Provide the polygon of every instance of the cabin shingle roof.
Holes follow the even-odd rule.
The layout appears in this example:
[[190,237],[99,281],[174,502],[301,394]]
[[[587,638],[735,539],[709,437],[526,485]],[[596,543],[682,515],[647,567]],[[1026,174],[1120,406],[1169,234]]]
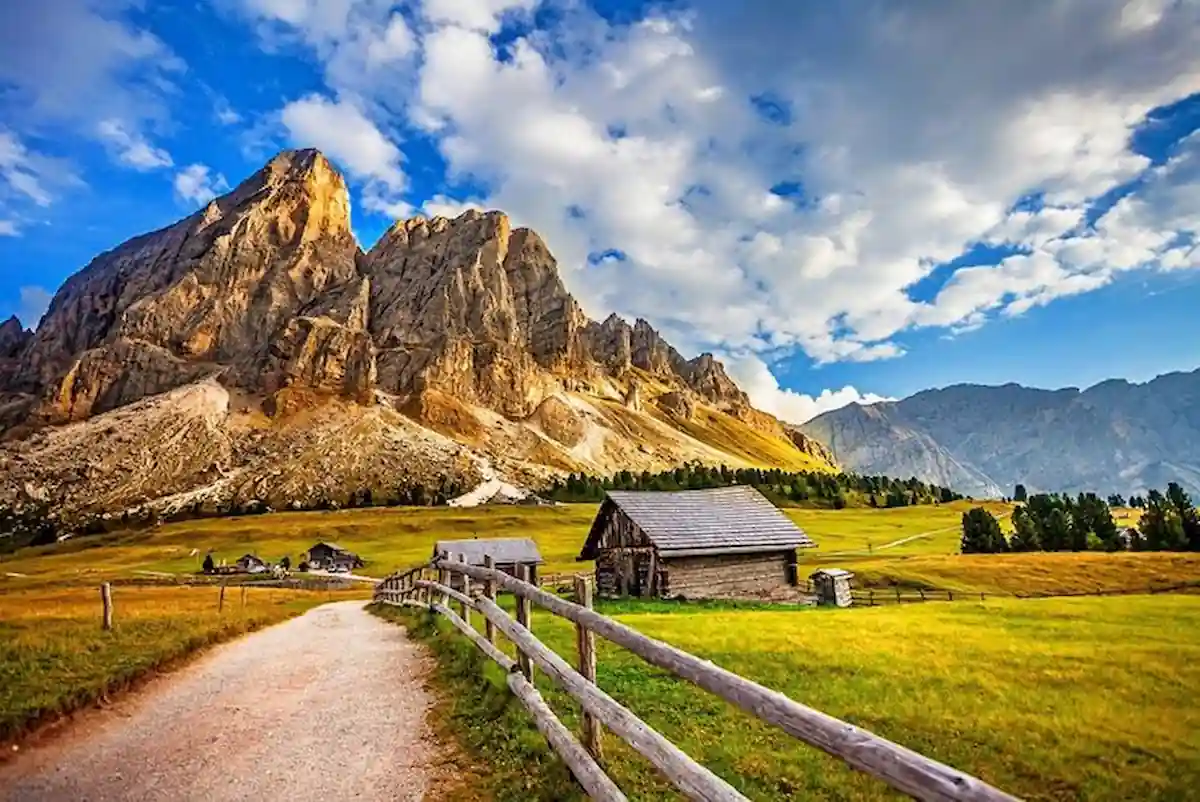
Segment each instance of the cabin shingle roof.
[[490,555],[496,564],[521,563],[541,564],[543,560],[533,540],[526,538],[489,538],[464,540],[438,541],[434,548],[434,556],[465,554],[468,565],[483,566],[485,555]]
[[581,559],[593,559],[596,552],[595,542],[605,519],[619,509],[636,524],[663,556],[678,557],[708,554],[749,553],[815,547],[809,537],[756,489],[747,485],[720,488],[664,492],[646,491],[610,491],[594,523]]

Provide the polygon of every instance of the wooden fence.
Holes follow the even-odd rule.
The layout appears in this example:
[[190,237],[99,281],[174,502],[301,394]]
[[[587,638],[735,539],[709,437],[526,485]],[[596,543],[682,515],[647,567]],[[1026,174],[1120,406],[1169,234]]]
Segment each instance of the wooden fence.
[[[388,577],[376,587],[375,602],[420,608],[442,616],[508,673],[507,686],[532,715],[539,729],[591,798],[622,801],[626,798],[597,762],[600,755],[599,727],[604,726],[650,762],[690,799],[722,802],[747,799],[738,790],[700,764],[596,686],[595,634],[628,650],[652,664],[702,688],[762,720],[913,797],[921,800],[987,802],[1016,799],[988,784],[853,725],[827,715],[682,650],[650,638],[591,609],[591,585],[584,576],[574,578],[576,604],[524,581],[494,569],[489,560],[484,567],[466,565],[461,555],[456,555]],[[576,624],[578,660],[575,668],[533,635],[530,603]],[[582,743],[557,718],[531,682],[535,666],[580,704],[584,712]],[[518,598],[515,620],[495,602],[498,588],[512,593]],[[519,657],[514,661],[495,645],[497,630],[514,645]],[[450,588],[451,573],[463,576],[462,592]],[[474,625],[473,612],[481,616],[486,627],[481,635]]]

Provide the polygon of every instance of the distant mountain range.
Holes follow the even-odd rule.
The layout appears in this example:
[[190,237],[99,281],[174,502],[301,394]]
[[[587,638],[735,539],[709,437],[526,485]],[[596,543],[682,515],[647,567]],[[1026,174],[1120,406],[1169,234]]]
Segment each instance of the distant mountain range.
[[801,427],[805,433],[828,446],[841,467],[858,472],[920,478],[978,497],[1011,495],[1016,483],[1023,483],[1029,491],[1093,491],[1128,495],[1177,481],[1193,494],[1200,494],[1200,370],[1164,375],[1142,385],[1111,379],[1083,391],[1073,388],[1050,391],[1011,384],[1000,386],[959,385],[919,393],[900,401],[864,406],[854,405],[824,414]]

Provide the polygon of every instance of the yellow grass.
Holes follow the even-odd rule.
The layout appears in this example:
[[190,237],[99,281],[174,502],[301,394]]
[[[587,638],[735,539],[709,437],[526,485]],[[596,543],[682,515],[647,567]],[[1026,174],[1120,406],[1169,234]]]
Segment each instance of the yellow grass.
[[126,687],[142,677],[205,646],[286,619],[332,598],[348,598],[352,595],[255,588],[247,589],[244,603],[240,590],[228,589],[223,611],[218,612],[218,588],[114,586],[114,629],[103,632],[99,588],[76,587],[10,591],[0,594],[0,742],[18,735],[39,722],[76,709]]

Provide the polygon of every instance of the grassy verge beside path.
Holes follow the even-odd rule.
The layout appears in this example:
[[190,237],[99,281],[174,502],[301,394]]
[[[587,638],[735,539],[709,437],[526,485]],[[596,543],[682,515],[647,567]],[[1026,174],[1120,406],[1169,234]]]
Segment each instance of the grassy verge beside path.
[[244,608],[240,590],[227,590],[224,609],[218,613],[218,587],[114,587],[114,630],[102,631],[99,589],[83,587],[7,591],[0,594],[0,743],[19,738],[41,724],[113,694],[211,644],[287,619],[326,601],[364,596],[361,591],[354,594],[292,591],[254,588],[247,590]]
[[[868,729],[1031,800],[1179,800],[1193,798],[1200,779],[1200,641],[1200,596],[1167,595],[1077,599],[999,600],[967,604],[931,604],[861,610],[764,611],[711,609],[703,614],[627,613],[616,618],[651,636],[670,642],[818,709]],[[897,798],[885,786],[616,647],[600,643],[598,681],[605,690],[753,800],[781,800],[799,798],[870,800]],[[417,613],[380,613],[416,624],[410,632],[431,644],[442,668],[434,677],[445,693],[447,721],[473,758],[484,764],[473,799],[579,799],[519,703],[508,701],[501,674],[441,622],[435,629]],[[605,740],[607,769],[632,799],[673,799],[675,795],[646,763],[609,734]],[[534,629],[543,642],[573,659],[573,626],[535,611]],[[565,723],[578,731],[578,708],[539,674],[538,686]]]

